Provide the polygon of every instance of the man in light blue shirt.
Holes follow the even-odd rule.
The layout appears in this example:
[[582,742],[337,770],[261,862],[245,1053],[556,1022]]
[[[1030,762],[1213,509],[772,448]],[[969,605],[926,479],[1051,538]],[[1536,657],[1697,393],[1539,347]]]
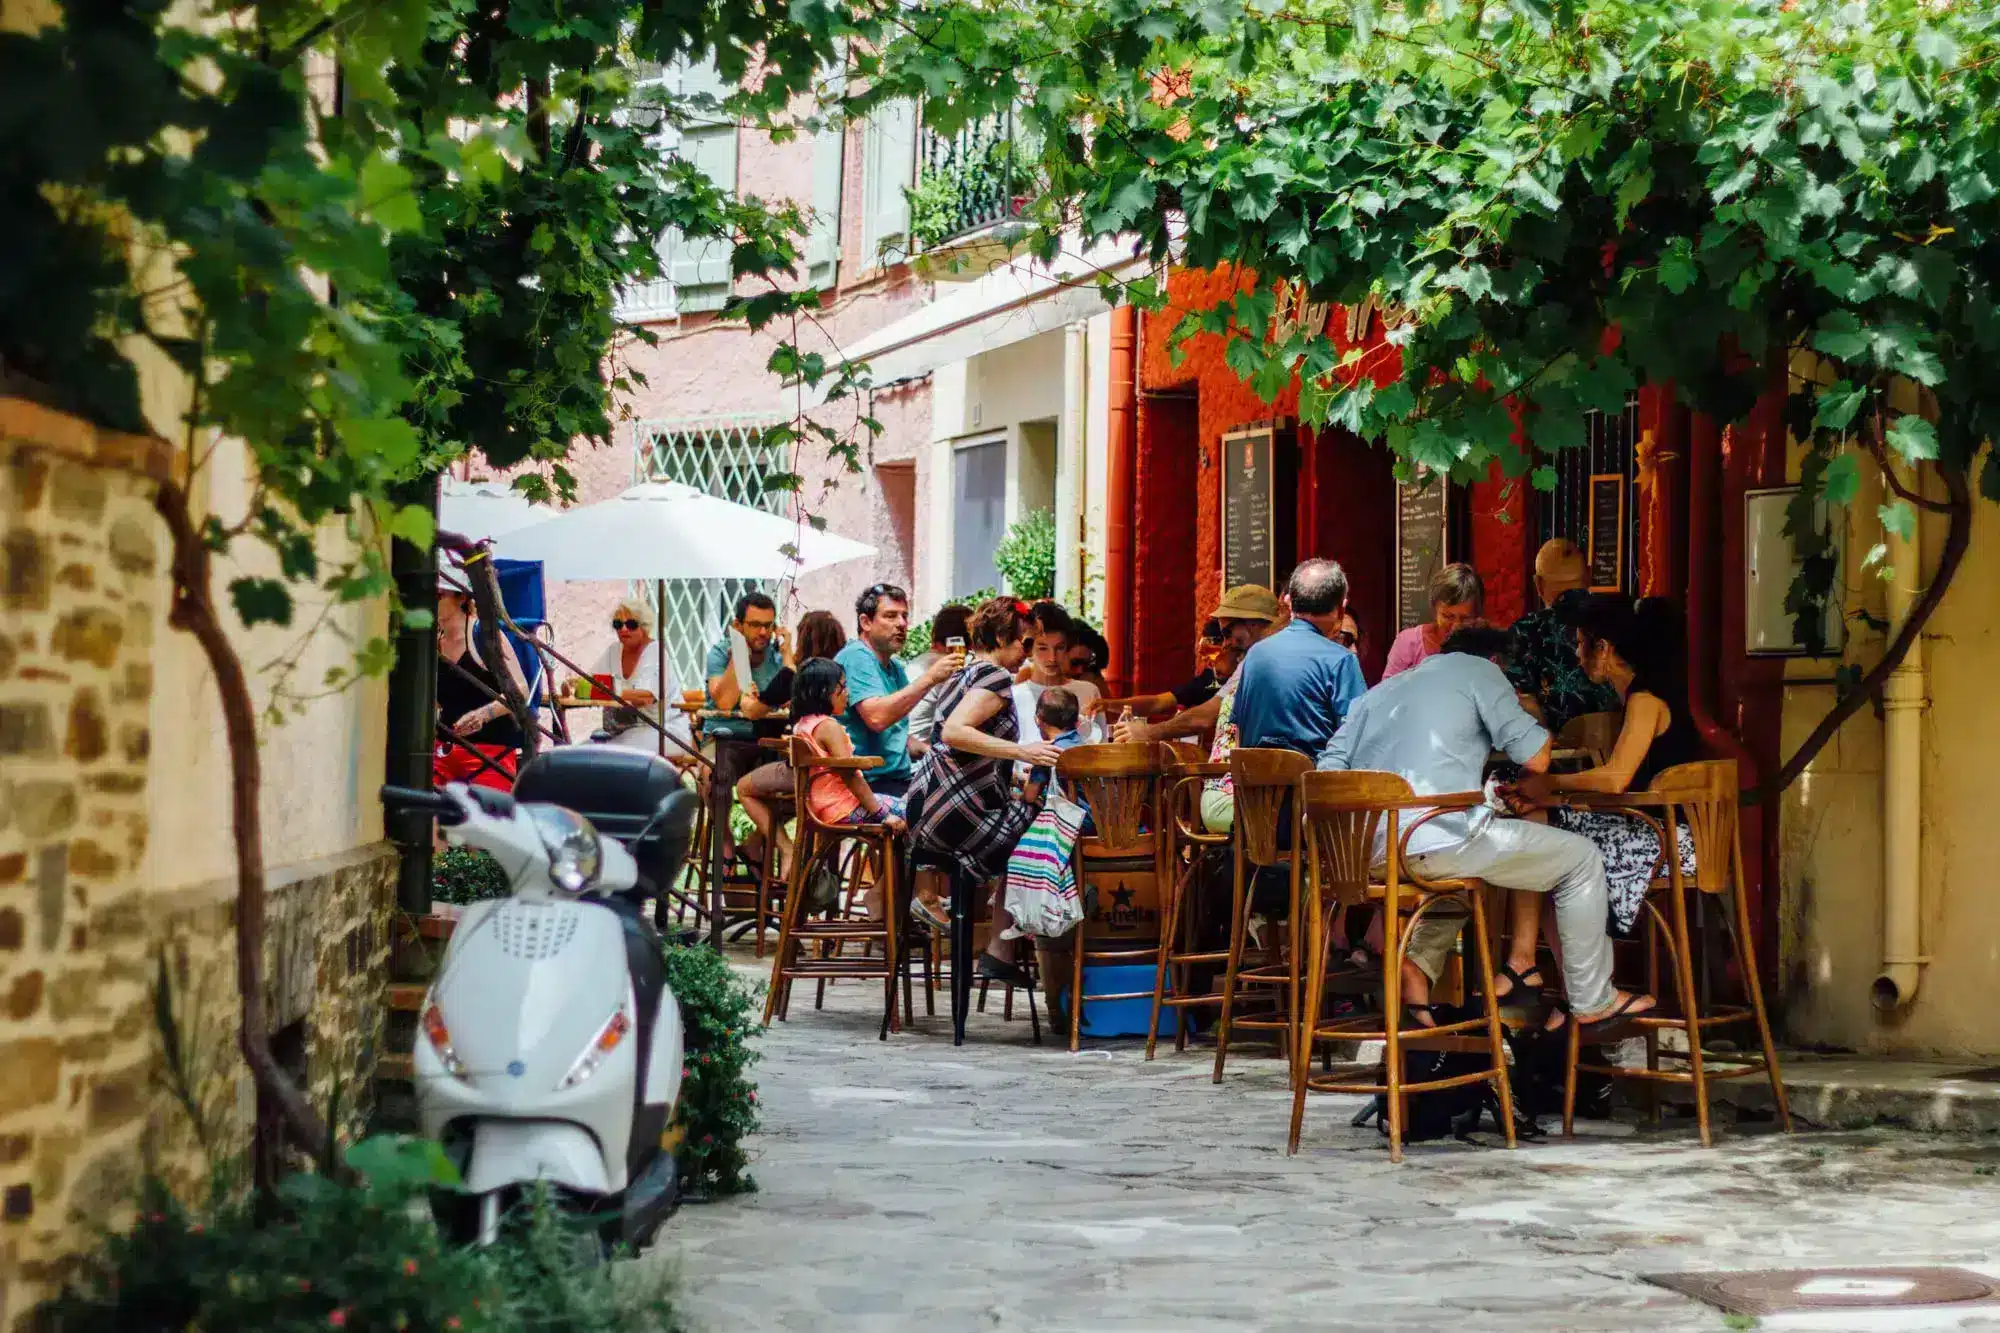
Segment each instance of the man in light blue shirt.
[[965,660],[960,653],[943,654],[913,682],[898,657],[907,639],[909,626],[909,595],[896,585],[876,584],[864,591],[856,601],[857,635],[833,659],[844,669],[850,707],[840,718],[859,756],[882,757],[884,766],[863,772],[869,787],[880,795],[906,795],[913,771],[908,750],[908,714],[929,690],[955,673]]
[[[1510,641],[1505,631],[1476,626],[1455,633],[1439,653],[1374,688],[1353,708],[1317,761],[1321,770],[1367,770],[1399,774],[1418,795],[1477,792],[1487,760],[1496,748],[1529,772],[1546,772],[1552,749],[1549,734],[1523,709],[1503,669]],[[1410,871],[1426,878],[1478,878],[1501,888],[1554,895],[1567,995],[1574,1014],[1584,1022],[1640,1014],[1653,1006],[1652,997],[1624,995],[1611,986],[1612,952],[1607,930],[1608,888],[1600,855],[1588,838],[1483,808],[1439,815],[1409,835]],[[1424,1005],[1465,920],[1432,912],[1412,931],[1403,968],[1403,988],[1413,1008]],[[1534,923],[1540,904],[1534,899],[1517,899],[1529,928],[1514,930],[1511,955],[1501,976],[1518,989],[1536,989]],[[1404,826],[1422,812],[1404,812]]]
[[1283,596],[1293,615],[1291,623],[1254,644],[1242,660],[1233,712],[1240,747],[1285,748],[1316,756],[1334,734],[1349,709],[1367,690],[1357,657],[1334,637],[1342,628],[1348,585],[1344,570],[1334,561],[1316,558],[1303,561],[1292,573]]

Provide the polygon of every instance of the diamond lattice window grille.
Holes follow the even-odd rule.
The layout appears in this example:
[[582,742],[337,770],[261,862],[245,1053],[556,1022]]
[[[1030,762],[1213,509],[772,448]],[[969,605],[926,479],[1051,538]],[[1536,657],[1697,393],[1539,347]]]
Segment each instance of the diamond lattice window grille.
[[[762,481],[769,473],[784,471],[788,462],[781,450],[763,443],[764,433],[782,420],[766,415],[735,415],[637,423],[634,430],[635,481],[677,481],[721,498],[776,513],[784,510],[787,492],[766,490]],[[666,580],[665,621],[659,632],[675,679],[683,689],[698,688],[703,680],[702,668],[708,647],[721,635],[736,597],[749,590],[770,590],[758,580]],[[655,593],[652,584],[634,585],[632,592],[651,603]]]

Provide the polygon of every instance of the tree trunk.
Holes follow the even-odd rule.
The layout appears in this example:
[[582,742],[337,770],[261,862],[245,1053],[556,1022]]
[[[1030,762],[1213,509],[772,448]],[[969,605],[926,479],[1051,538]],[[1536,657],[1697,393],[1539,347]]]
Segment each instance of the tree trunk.
[[265,873],[261,839],[261,776],[254,707],[241,660],[224,633],[212,596],[209,551],[189,513],[186,494],[176,482],[162,483],[154,502],[171,535],[173,589],[169,625],[196,638],[213,673],[224,717],[232,780],[232,827],[237,868],[237,983],[241,1007],[239,1044],[256,1088],[258,1111],[253,1156],[258,1188],[270,1190],[282,1173],[284,1141],[315,1158],[328,1148],[328,1132],[301,1089],[296,1087],[273,1055],[264,1003]]
[[463,560],[463,570],[471,589],[478,614],[477,637],[480,659],[489,666],[521,737],[522,763],[532,760],[538,751],[539,731],[526,697],[505,665],[506,659],[500,627],[507,619],[491,554],[483,549]]

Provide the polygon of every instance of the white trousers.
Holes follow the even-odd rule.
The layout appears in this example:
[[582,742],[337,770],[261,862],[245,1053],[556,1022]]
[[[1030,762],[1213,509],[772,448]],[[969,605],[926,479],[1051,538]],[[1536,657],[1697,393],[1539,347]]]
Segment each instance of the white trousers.
[[[1608,887],[1601,857],[1594,843],[1581,836],[1521,818],[1494,818],[1464,843],[1410,857],[1411,869],[1428,878],[1478,878],[1498,888],[1553,893],[1568,1001],[1573,1011],[1587,1015],[1608,1009],[1613,1001],[1611,942],[1607,934]],[[1434,982],[1465,919],[1462,915],[1441,915],[1443,904],[1421,920],[1407,944],[1409,956]]]

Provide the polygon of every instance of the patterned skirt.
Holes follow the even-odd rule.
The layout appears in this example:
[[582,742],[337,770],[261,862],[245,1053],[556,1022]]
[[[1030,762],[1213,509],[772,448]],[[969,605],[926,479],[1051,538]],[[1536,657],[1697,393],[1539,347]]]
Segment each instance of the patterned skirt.
[[[1609,887],[1609,932],[1620,938],[1630,938],[1641,911],[1641,905],[1657,868],[1661,870],[1659,838],[1651,824],[1616,812],[1558,807],[1549,810],[1550,825],[1588,838],[1600,851]],[[1682,873],[1689,876],[1695,872],[1695,853],[1691,830],[1684,823],[1677,828]]]

